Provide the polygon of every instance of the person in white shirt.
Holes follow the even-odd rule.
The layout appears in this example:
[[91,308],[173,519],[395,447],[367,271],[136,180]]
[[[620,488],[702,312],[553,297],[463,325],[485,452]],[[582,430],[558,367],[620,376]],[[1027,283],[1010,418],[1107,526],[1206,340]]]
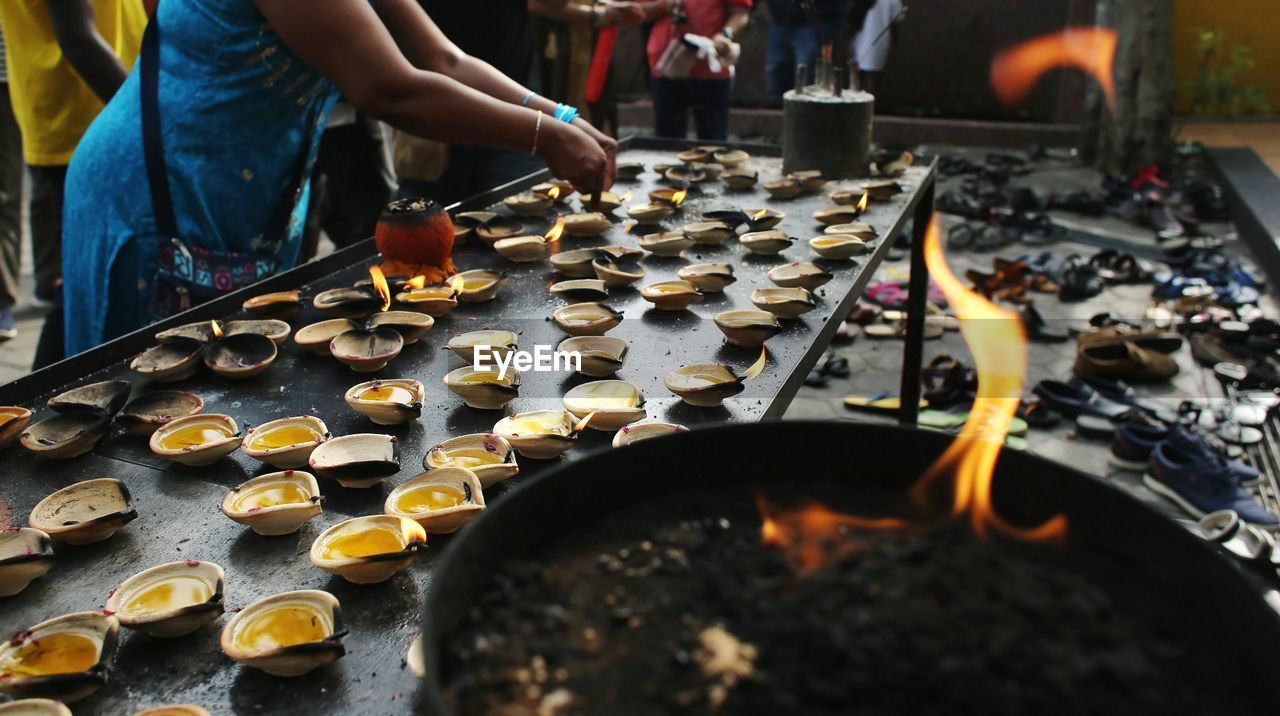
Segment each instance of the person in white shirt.
[[880,74],[885,70],[892,43],[892,28],[905,17],[907,9],[901,0],[876,0],[867,12],[861,27],[853,41],[852,48],[852,55],[858,64],[862,89],[874,94],[879,83]]

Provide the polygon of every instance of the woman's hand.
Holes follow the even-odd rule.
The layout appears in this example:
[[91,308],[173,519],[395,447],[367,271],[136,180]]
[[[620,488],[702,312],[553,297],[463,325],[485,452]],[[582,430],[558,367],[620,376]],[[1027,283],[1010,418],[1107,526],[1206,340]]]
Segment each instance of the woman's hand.
[[[600,142],[581,128],[544,117],[538,154],[545,160],[554,176],[568,180],[579,193],[598,196],[611,186],[613,177],[613,161]],[[606,138],[616,153],[616,144]]]

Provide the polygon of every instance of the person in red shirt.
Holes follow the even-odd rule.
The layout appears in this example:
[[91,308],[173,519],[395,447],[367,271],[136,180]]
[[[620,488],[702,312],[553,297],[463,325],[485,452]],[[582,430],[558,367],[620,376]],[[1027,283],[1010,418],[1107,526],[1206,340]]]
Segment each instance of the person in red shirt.
[[[656,21],[647,44],[655,119],[655,134],[664,137],[686,138],[688,115],[691,109],[698,138],[704,140],[724,140],[727,136],[733,69],[740,49],[735,38],[748,24],[753,0],[656,0],[642,3],[646,21]],[[689,43],[686,34],[709,39],[700,53],[698,43]]]

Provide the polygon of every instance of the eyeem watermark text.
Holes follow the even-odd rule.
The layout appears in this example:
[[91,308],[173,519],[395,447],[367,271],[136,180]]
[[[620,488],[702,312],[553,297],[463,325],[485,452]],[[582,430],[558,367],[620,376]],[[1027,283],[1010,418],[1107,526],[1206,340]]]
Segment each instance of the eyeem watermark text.
[[508,370],[513,369],[518,372],[557,372],[581,370],[582,360],[581,354],[576,351],[557,351],[548,345],[536,345],[533,351],[514,350],[510,351],[495,351],[489,345],[476,345],[473,351],[473,368],[478,371],[492,370],[496,366],[499,380],[504,379]]

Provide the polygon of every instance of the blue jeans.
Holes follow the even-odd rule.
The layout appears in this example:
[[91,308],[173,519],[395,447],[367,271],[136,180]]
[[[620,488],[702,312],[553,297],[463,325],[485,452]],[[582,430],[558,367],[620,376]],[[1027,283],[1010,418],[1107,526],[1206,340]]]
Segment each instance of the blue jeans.
[[[769,92],[778,99],[787,91],[794,88],[796,67],[803,62],[808,68],[808,79],[812,82],[820,44],[816,41],[811,25],[781,25],[775,24],[769,28],[766,69]],[[841,23],[832,21],[820,21],[820,29],[824,43],[835,43],[840,41]]]
[[681,79],[651,78],[651,89],[655,119],[655,134],[660,137],[686,139],[688,128],[688,113],[692,110],[698,140],[724,141],[727,137],[732,80],[728,79]]

